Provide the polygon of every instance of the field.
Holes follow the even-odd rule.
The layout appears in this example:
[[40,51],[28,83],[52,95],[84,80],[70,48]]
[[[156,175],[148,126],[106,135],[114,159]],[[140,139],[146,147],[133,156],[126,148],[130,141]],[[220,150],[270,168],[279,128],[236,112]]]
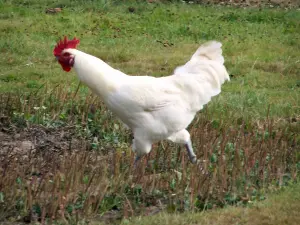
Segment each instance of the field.
[[[147,215],[158,215],[159,221],[175,224],[174,218],[181,221],[191,217],[190,223],[195,224],[199,221],[218,221],[223,217],[250,215],[249,221],[260,213],[253,211],[252,206],[266,208],[266,215],[271,211],[287,217],[287,224],[296,224],[298,217],[289,215],[279,207],[267,207],[263,200],[271,194],[273,202],[286,202],[295,193],[299,193],[298,175],[300,168],[300,106],[300,43],[300,10],[275,7],[240,7],[176,3],[152,3],[129,1],[62,1],[14,0],[6,0],[0,2],[0,121],[0,203],[0,222],[38,222],[50,224],[87,224],[91,223],[156,224],[155,219]],[[128,74],[159,76],[170,75],[176,67],[185,63],[202,43],[209,40],[222,41],[226,67],[232,80],[223,85],[221,94],[213,99],[197,116],[189,128],[197,155],[201,162],[198,166],[190,164],[183,147],[165,141],[155,144],[150,155],[145,158],[137,170],[133,168],[134,155],[131,151],[132,133],[125,129],[99,99],[85,85],[80,85],[74,71],[66,74],[55,60],[52,52],[57,40],[65,35],[80,38],[79,49],[100,58],[112,66]],[[259,224],[245,221],[236,219],[235,224]],[[287,187],[291,186],[285,194],[274,195]],[[299,196],[294,198],[292,206],[299,202]],[[52,8],[62,8],[55,13]],[[288,211],[294,212],[295,206]]]

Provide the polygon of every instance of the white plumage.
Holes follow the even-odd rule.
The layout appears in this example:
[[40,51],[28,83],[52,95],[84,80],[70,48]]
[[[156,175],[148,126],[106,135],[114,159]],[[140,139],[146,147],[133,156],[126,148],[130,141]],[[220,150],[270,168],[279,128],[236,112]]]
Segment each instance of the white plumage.
[[64,54],[70,54],[74,61],[73,66],[80,80],[93,90],[97,94],[101,97],[109,109],[125,124],[132,130],[134,135],[132,150],[136,153],[137,159],[151,151],[152,143],[162,140],[168,139],[176,143],[185,144],[191,161],[196,163],[196,156],[193,151],[189,133],[186,129],[193,119],[196,113],[216,95],[221,92],[221,85],[230,78],[223,64],[224,60],[222,54],[221,43],[215,41],[211,41],[202,45],[185,65],[176,68],[173,75],[159,78],[148,76],[129,76],[111,67],[100,59],[75,49],[67,49],[63,50]]

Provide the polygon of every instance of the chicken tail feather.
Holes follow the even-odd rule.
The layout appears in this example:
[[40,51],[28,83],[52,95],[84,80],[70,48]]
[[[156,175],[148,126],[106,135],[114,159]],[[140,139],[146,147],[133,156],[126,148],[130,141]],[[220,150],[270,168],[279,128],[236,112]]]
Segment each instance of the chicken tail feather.
[[222,64],[224,64],[224,58],[222,55],[222,45],[220,42],[214,41],[209,41],[200,46],[196,52],[194,54],[191,59],[192,60],[211,60],[216,61]]

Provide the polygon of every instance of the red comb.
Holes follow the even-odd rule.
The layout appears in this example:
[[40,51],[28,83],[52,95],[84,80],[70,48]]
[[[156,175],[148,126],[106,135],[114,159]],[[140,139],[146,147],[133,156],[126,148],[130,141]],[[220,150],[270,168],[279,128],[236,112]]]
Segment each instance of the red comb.
[[80,41],[74,37],[74,39],[72,40],[68,40],[66,36],[65,36],[63,40],[62,39],[58,42],[53,51],[54,56],[60,56],[61,52],[65,49],[70,48],[76,48],[76,47],[79,43]]

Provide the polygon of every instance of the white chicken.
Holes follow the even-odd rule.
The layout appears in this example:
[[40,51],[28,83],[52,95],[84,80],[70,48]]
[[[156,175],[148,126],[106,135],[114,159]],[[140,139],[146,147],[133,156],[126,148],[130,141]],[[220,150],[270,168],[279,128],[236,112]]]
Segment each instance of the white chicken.
[[173,142],[185,145],[191,162],[196,163],[197,159],[192,146],[190,135],[186,128],[191,123],[197,112],[215,96],[221,92],[221,86],[226,80],[230,80],[228,73],[224,65],[224,59],[222,55],[221,43],[214,41],[208,42],[200,46],[196,52],[186,64],[176,68],[173,75],[162,77],[140,76],[129,76],[113,68],[98,58],[83,52],[76,49],[79,39],[68,40],[65,36],[64,40],[58,42],[53,52],[58,61],[64,70],[68,72],[73,67],[79,78],[83,82],[95,93],[100,96],[109,109],[128,127],[132,129],[134,137],[132,145],[132,149],[136,155],[135,163],[144,155],[150,152],[153,143],[162,140],[169,140]]

